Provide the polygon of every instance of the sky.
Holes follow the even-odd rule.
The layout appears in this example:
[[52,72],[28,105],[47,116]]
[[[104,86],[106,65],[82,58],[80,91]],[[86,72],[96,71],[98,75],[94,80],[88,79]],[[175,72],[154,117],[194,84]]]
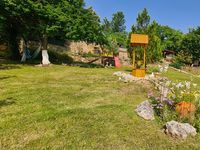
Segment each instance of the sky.
[[187,33],[189,28],[200,26],[200,0],[85,0],[86,6],[87,7],[92,6],[93,8],[96,12],[98,16],[100,16],[101,20],[106,17],[110,20],[112,18],[112,14],[118,12],[116,11],[121,11],[124,13],[126,21],[126,30],[129,31],[131,30],[131,26],[136,23],[136,19],[139,12],[141,12],[144,8],[148,8],[147,9],[151,18],[151,21],[156,20],[159,24],[163,25],[167,25],[175,29],[181,30],[182,32]]

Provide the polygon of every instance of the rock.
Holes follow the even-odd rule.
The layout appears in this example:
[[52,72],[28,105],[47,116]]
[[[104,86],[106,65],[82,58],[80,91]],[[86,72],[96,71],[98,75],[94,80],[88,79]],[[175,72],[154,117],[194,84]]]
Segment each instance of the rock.
[[145,101],[138,105],[136,109],[135,110],[139,116],[145,119],[146,120],[153,120],[154,118],[154,111],[152,106],[148,100]]
[[127,74],[123,73],[125,74],[121,74],[123,75],[118,79],[126,83],[131,82],[135,80],[133,76],[129,74]]
[[118,72],[113,73],[113,75],[118,76],[120,81],[122,81],[126,83],[140,80],[142,79],[140,78],[135,77],[130,74],[123,72],[118,71]]
[[123,72],[119,71],[113,73],[114,76],[118,76],[118,77],[122,76]]
[[173,137],[180,138],[184,139],[191,135],[191,136],[195,136],[197,133],[195,128],[188,123],[180,123],[173,120],[171,121],[166,123],[165,128],[165,133],[172,136]]

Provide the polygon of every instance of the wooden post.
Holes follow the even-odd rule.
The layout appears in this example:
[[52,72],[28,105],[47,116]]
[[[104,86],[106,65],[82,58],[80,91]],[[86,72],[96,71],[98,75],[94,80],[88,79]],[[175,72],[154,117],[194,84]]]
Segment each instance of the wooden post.
[[144,59],[143,57],[144,64],[143,62],[143,67],[146,68],[146,46],[143,47],[144,53],[144,57],[143,55]]
[[137,68],[135,66],[135,49],[133,47],[133,55],[132,53],[133,57],[133,69]]

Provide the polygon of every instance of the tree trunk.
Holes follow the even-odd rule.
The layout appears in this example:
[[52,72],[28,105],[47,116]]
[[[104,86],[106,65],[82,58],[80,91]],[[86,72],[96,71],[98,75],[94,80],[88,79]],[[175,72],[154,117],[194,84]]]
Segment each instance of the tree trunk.
[[19,42],[17,38],[18,32],[17,34],[17,29],[11,25],[9,29],[9,40],[8,38],[9,42],[8,40],[9,46],[8,44],[9,50],[9,57],[14,60],[20,60],[19,44],[17,43]]
[[48,39],[47,36],[43,36],[42,41],[42,50],[47,50],[48,43]]
[[49,65],[50,63],[48,54],[47,49],[48,44],[48,40],[47,36],[43,36],[42,43],[42,64],[45,65]]

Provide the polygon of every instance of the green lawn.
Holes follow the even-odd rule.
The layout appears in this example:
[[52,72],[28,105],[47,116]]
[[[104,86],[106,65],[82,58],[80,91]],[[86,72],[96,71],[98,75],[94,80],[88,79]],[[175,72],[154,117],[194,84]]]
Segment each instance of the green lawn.
[[[1,66],[0,75],[0,149],[137,149],[182,149],[200,149],[200,137],[199,133],[195,138],[189,138],[186,140],[177,140],[169,137],[162,132],[162,127],[157,121],[146,121],[138,117],[134,111],[135,108],[138,104],[146,99],[147,87],[134,83],[121,83],[116,77],[112,75],[115,69],[93,68],[87,68],[60,66],[42,67],[44,68],[22,65],[8,65],[8,67]],[[164,74],[172,79],[188,80],[190,77],[181,73],[170,71]],[[200,84],[200,79],[194,79],[194,81]]]

